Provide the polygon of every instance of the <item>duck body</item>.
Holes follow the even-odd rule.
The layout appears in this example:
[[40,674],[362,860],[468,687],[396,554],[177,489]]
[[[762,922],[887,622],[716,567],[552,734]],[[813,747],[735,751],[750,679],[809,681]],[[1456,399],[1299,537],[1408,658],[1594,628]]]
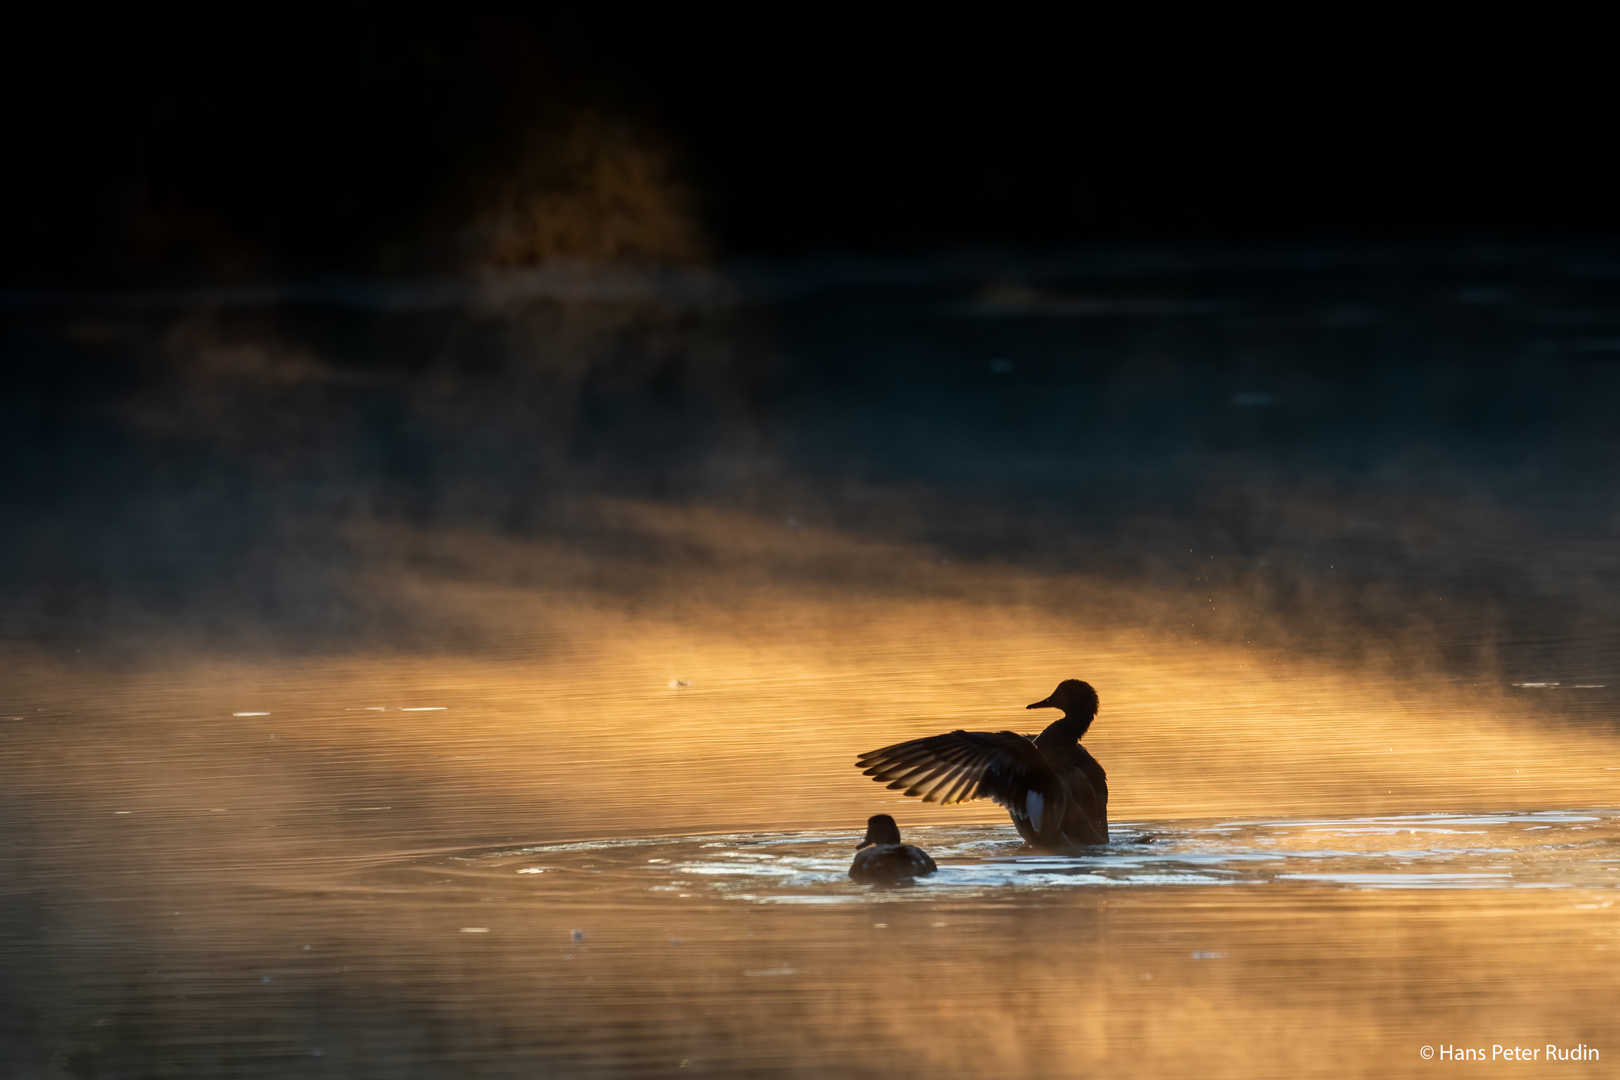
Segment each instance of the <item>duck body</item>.
[[876,815],[869,819],[866,836],[858,847],[849,871],[850,878],[860,883],[891,883],[931,874],[937,870],[937,865],[927,853],[918,847],[901,843],[897,825],[889,815]]
[[1106,772],[1079,742],[1098,712],[1098,697],[1089,683],[1065,679],[1049,697],[1026,708],[1059,707],[1065,714],[1035,737],[1016,733],[956,731],[897,744],[859,755],[856,763],[866,774],[907,795],[947,804],[987,797],[1006,808],[1018,833],[1030,846],[1061,854],[1077,853],[1091,846],[1108,842]]

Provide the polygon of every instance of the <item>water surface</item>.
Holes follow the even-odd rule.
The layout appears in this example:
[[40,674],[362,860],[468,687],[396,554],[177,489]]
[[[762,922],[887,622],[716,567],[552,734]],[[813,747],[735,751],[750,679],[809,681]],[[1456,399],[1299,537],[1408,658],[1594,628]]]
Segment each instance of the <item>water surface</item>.
[[[1597,1047],[1559,1074],[1612,1072],[1619,733],[1618,264],[1601,244],[967,256],[898,262],[825,261],[665,276],[568,268],[451,283],[332,281],[216,291],[0,298],[0,343],[21,375],[0,394],[6,476],[0,558],[0,1057],[20,1076],[1417,1076],[1464,1068],[1546,1076],[1546,1062],[1452,1062],[1440,1048]],[[881,789],[853,768],[858,752],[951,728],[1033,731],[1046,717],[1022,709],[1068,676],[1093,682],[1103,710],[1086,743],[1108,769],[1118,842],[1079,859],[1023,853],[994,805],[926,806]],[[884,811],[936,855],[941,872],[906,889],[857,887],[843,875],[865,817]]]

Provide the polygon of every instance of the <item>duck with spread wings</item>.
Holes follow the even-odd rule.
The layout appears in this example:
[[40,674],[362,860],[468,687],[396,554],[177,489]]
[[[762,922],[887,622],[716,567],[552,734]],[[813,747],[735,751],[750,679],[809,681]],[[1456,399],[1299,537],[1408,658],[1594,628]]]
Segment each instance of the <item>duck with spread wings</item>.
[[1034,737],[1011,732],[973,732],[961,730],[904,742],[861,754],[856,763],[869,777],[907,795],[947,805],[986,797],[1005,807],[1020,835],[1030,846],[1057,853],[1076,853],[1089,846],[1108,842],[1106,773],[1102,767],[1079,743],[1095,718],[1099,704],[1097,693],[1087,682],[1073,679],[1062,681],[1050,696],[1026,708],[1058,708],[1065,714]]

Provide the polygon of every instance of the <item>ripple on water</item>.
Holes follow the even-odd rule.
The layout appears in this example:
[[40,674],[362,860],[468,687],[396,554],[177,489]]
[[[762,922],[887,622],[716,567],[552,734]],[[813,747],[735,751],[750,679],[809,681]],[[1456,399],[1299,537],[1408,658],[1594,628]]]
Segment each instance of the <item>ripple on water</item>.
[[613,889],[623,899],[639,895],[651,902],[707,896],[761,904],[847,904],[879,899],[965,899],[1001,891],[1137,887],[1290,885],[1342,889],[1485,889],[1610,888],[1620,885],[1620,811],[1548,811],[1487,814],[1439,814],[1118,825],[1115,842],[1082,856],[1064,857],[1028,852],[1009,826],[932,827],[908,830],[907,838],[932,852],[939,872],[905,887],[884,889],[854,884],[846,875],[860,833],[737,834],[673,839],[652,838],[508,849],[471,856],[488,868],[532,875],[538,858],[549,869],[535,887],[579,893]]

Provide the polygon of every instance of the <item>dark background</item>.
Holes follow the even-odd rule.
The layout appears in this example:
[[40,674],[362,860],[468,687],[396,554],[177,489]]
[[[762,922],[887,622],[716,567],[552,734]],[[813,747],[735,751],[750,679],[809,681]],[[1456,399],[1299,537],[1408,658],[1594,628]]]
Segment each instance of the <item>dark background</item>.
[[[405,611],[361,582],[379,556],[358,539],[375,522],[544,537],[583,553],[594,589],[631,591],[662,568],[724,557],[618,531],[593,510],[602,496],[727,509],[902,541],[945,558],[1128,583],[1164,600],[1156,629],[1394,664],[1471,683],[1620,681],[1613,669],[1620,397],[1620,264],[1609,132],[1614,93],[1594,27],[1519,20],[1436,24],[1348,9],[1297,19],[996,9],[951,20],[803,6],[762,13],[616,4],[419,3],[35,9],[4,34],[8,114],[0,301],[0,510],[0,636],[68,644],[158,641],[326,650],[350,641],[447,645],[440,613]],[[888,571],[841,566],[820,584],[864,590]]]
[[519,136],[585,110],[632,127],[666,151],[705,231],[707,257],[842,250],[868,252],[968,245],[1433,234],[1588,233],[1617,225],[1610,150],[1614,94],[1595,27],[1515,17],[1448,22],[1343,9],[1294,18],[1150,12],[1131,18],[1099,4],[1052,12],[1001,8],[923,18],[806,5],[758,12],[682,5],[414,3],[64,6],[12,16],[5,37],[4,275],[15,285],[250,276],[325,268],[413,272],[456,264],[441,242],[511,163]]

